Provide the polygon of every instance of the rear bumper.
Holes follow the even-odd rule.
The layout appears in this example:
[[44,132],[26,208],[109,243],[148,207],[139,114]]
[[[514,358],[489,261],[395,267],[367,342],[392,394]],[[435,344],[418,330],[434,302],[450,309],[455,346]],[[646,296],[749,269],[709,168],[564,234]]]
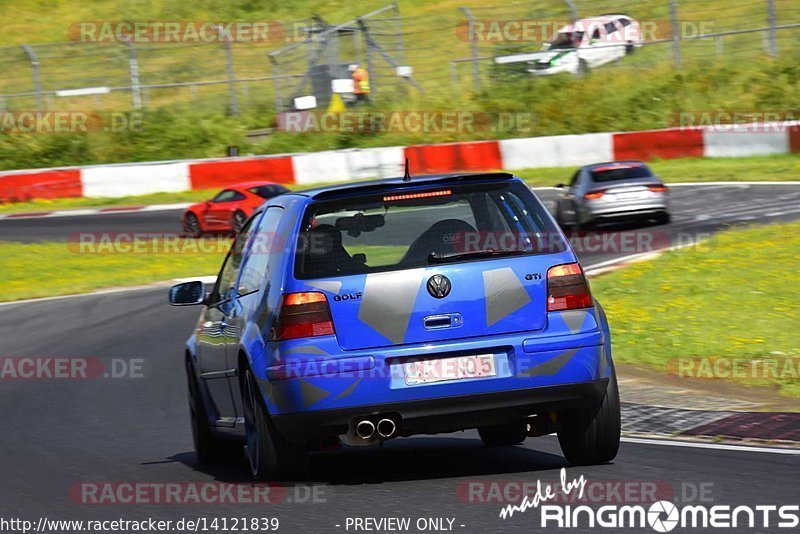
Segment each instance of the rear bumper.
[[[363,416],[390,415],[398,422],[400,435],[443,432],[489,425],[522,418],[534,413],[578,405],[595,397],[610,375],[612,363],[606,324],[599,307],[548,313],[548,328],[537,331],[449,340],[433,344],[414,344],[335,353],[337,340],[317,338],[300,346],[280,347],[284,352],[283,357],[265,370],[265,375],[258,378],[270,415],[283,434],[298,442],[345,433],[352,419]],[[404,375],[403,363],[410,360],[443,358],[464,355],[492,355],[495,363],[495,374],[487,377],[409,385]]]
[[272,416],[272,420],[281,434],[288,440],[299,443],[334,435],[345,434],[352,420],[369,416],[392,414],[400,421],[398,435],[426,434],[448,432],[493,425],[524,418],[531,415],[552,410],[573,409],[585,406],[603,395],[607,386],[608,378],[588,382],[468,395],[461,395],[422,400],[375,404],[338,409],[321,410]]
[[595,220],[609,220],[640,217],[645,217],[668,212],[668,204],[664,202],[657,203],[637,204],[631,204],[610,206],[590,205],[583,210],[583,221]]

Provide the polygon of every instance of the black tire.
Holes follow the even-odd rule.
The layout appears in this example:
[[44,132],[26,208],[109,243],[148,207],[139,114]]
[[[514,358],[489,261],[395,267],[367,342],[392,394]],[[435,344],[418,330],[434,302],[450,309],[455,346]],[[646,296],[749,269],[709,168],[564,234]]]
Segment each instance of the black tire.
[[496,426],[478,428],[479,435],[483,443],[488,446],[510,446],[519,444],[525,441],[527,437],[527,423],[522,422],[514,422]]
[[246,214],[240,210],[234,212],[232,219],[232,227],[234,232],[237,233],[240,231],[247,219]]
[[199,385],[191,363],[187,360],[185,365],[187,378],[188,394],[192,433],[197,459],[200,463],[217,463],[241,458],[241,446],[237,443],[219,438],[212,433],[208,424],[208,419],[203,400],[199,389]]
[[195,214],[191,212],[186,214],[184,221],[184,230],[186,234],[194,238],[198,238],[202,236],[203,232],[199,220]]
[[577,212],[572,212],[574,213],[574,217],[572,221],[566,221],[560,203],[556,209],[556,220],[560,227],[565,233],[576,232],[580,229],[580,225],[577,221]]
[[632,55],[634,54],[636,50],[635,46],[632,42],[628,42],[625,47],[625,54],[628,55]]
[[618,453],[621,429],[620,404],[616,375],[612,372],[604,397],[586,410],[563,412],[559,414],[559,428],[557,432],[559,442],[563,453],[567,460],[574,465],[591,465],[605,463],[614,459]]
[[558,203],[556,209],[555,218],[557,223],[562,229],[566,230],[564,217],[563,215],[563,211],[561,207],[560,203]]
[[578,70],[577,72],[579,76],[584,76],[588,74],[589,70],[589,69],[588,65],[586,61],[582,59],[579,59],[578,66]]
[[297,480],[306,477],[308,466],[308,452],[305,447],[287,442],[279,433],[270,419],[265,406],[257,383],[250,370],[246,369],[243,376],[242,389],[246,436],[246,454],[249,461],[251,473],[255,481],[288,480]]
[[564,224],[564,215],[561,211],[561,206],[557,206],[556,209],[556,216],[555,214],[556,222],[560,228],[566,232],[567,228]]
[[671,215],[667,212],[662,212],[657,215],[655,219],[656,220],[656,224],[660,225],[669,224],[671,221]]

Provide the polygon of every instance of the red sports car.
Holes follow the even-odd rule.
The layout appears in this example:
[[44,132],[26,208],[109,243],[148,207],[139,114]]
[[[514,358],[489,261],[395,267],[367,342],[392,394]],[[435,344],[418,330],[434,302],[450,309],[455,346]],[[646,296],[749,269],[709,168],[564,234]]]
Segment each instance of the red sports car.
[[253,211],[267,199],[280,195],[290,190],[282,185],[270,182],[246,182],[232,185],[222,190],[211,200],[189,206],[182,215],[181,219],[183,228],[186,233],[194,237],[199,237],[206,232],[237,232]]

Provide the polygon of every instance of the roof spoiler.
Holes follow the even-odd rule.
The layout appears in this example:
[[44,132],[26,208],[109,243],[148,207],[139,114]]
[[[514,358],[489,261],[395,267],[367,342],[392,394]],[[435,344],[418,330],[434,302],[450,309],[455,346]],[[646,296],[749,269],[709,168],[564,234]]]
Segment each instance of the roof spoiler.
[[343,196],[364,195],[382,192],[387,190],[413,189],[428,185],[432,186],[441,185],[455,185],[478,182],[492,182],[507,181],[513,179],[515,175],[505,172],[455,174],[449,175],[415,176],[412,181],[392,180],[355,183],[350,187],[341,187],[330,190],[320,191],[311,197],[317,200],[335,199]]

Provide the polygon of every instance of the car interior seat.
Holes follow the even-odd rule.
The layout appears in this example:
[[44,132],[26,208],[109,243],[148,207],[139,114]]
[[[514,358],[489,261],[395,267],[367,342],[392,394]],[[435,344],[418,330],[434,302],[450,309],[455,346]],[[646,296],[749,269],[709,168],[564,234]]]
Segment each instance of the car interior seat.
[[418,237],[410,246],[400,263],[407,264],[427,264],[430,253],[440,255],[463,251],[465,242],[468,234],[475,234],[476,230],[471,224],[459,219],[444,219],[433,224]]
[[330,276],[332,271],[338,274],[361,272],[366,270],[366,266],[352,257],[343,246],[341,232],[333,226],[328,224],[321,224],[306,234],[306,249],[303,267],[305,275],[311,277],[319,277]]

